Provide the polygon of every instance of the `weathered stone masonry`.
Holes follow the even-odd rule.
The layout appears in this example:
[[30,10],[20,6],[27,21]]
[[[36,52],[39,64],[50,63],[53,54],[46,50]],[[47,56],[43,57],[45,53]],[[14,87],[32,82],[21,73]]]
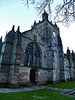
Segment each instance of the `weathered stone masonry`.
[[[58,27],[55,23],[55,26],[51,21],[50,23],[48,19],[48,15],[45,11],[42,15],[42,21],[39,21],[39,23],[36,23],[36,20],[34,23],[31,29],[31,30],[26,31],[21,33],[20,31],[20,27],[19,26],[16,32],[14,30],[14,26],[13,26],[11,31],[7,33],[4,42],[2,42],[2,38],[1,36],[0,43],[0,84],[7,84],[18,85],[24,85],[30,83],[40,83],[53,82],[57,82],[70,80],[71,79],[69,78],[74,79],[75,74],[74,76],[71,71],[69,76],[69,70],[68,72],[69,66],[75,65],[74,63],[72,64],[72,60],[68,66],[69,59],[67,58],[64,59],[63,48],[62,41],[60,36],[60,32]],[[66,68],[66,64],[65,66],[64,61],[67,61],[67,69]],[[75,67],[70,68],[73,70],[74,68]],[[74,62],[74,58],[73,61]],[[71,74],[71,78],[70,76]]]

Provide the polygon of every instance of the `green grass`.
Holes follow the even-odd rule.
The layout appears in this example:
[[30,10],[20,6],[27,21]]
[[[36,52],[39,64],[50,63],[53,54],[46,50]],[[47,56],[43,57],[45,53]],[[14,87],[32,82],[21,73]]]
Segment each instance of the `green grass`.
[[71,82],[64,83],[52,84],[47,85],[53,87],[57,88],[70,89],[75,88],[75,81],[69,81]]
[[[39,90],[35,90],[23,92],[13,93],[4,93],[0,94],[0,100],[75,100],[75,97],[71,97],[58,94],[60,91],[47,89],[41,89]],[[35,95],[36,96],[42,96],[43,98],[32,97]]]

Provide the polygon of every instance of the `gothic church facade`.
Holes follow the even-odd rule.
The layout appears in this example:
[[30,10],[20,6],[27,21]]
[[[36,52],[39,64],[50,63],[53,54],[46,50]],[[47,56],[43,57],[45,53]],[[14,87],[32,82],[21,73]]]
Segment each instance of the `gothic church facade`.
[[[66,65],[64,65],[64,61],[65,59],[66,62],[66,58],[64,59],[64,57],[62,41],[60,36],[60,32],[58,27],[55,23],[55,26],[51,21],[50,23],[48,19],[48,15],[45,10],[44,13],[42,15],[42,21],[40,21],[37,23],[36,24],[36,20],[30,30],[26,31],[21,33],[20,31],[20,27],[19,26],[16,32],[14,30],[14,26],[13,26],[11,31],[6,34],[4,42],[2,42],[2,37],[0,40],[0,84],[9,84],[18,86],[27,84],[32,83],[41,83],[54,82],[52,83],[63,81],[68,81],[66,80],[71,78],[70,77],[66,77],[69,73],[66,68],[65,70]],[[74,79],[74,74],[73,77],[72,75],[73,79]],[[68,66],[68,63],[67,64]]]

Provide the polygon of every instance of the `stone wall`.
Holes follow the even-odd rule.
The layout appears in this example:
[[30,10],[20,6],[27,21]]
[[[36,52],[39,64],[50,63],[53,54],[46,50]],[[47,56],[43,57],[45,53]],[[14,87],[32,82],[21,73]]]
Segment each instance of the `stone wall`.
[[8,79],[9,81],[8,77],[9,78],[7,73],[0,73],[0,83],[8,83],[9,82]]
[[30,68],[26,67],[20,67],[19,70],[19,84],[24,84],[28,82],[30,82]]
[[51,78],[50,74],[50,70],[38,69],[38,82],[43,82],[50,81],[50,76]]

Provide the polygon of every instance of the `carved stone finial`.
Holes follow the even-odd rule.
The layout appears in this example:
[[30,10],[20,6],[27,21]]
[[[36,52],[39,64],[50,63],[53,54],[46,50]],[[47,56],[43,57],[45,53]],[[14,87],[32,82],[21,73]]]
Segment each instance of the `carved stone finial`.
[[40,19],[39,22],[40,24]]
[[56,28],[57,26],[57,24],[55,23]]
[[14,26],[13,24],[12,31],[14,31],[15,24]]
[[67,48],[67,57],[69,61],[70,59],[70,51],[68,46]]
[[0,39],[1,41],[2,39],[2,35]]
[[67,49],[68,51],[69,47],[67,47]]
[[20,26],[18,26],[17,31],[20,32]]
[[46,10],[44,8],[44,13],[46,13]]
[[74,53],[74,51],[72,49],[72,53]]
[[34,22],[34,27],[36,24],[36,19]]
[[74,51],[72,49],[72,59],[74,62],[75,56]]
[[68,46],[67,49],[67,54],[70,54],[70,51]]

